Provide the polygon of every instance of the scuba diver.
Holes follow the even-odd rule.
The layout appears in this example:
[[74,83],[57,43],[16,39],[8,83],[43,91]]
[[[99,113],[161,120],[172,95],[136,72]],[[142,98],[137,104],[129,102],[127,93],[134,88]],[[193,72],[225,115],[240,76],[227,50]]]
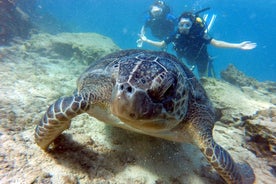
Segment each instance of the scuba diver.
[[31,30],[33,27],[31,23],[29,15],[22,10],[18,5],[18,2],[14,0],[0,0],[0,46],[4,45],[8,45],[14,38],[19,37],[25,39],[29,37]]
[[216,77],[213,69],[212,60],[208,53],[207,49],[207,45],[210,44],[216,47],[223,48],[230,48],[246,50],[254,49],[256,47],[256,43],[253,43],[249,41],[245,41],[240,43],[231,43],[214,39],[208,35],[208,31],[206,27],[205,22],[199,15],[200,13],[209,9],[210,8],[206,8],[195,13],[190,12],[186,12],[182,13],[178,20],[177,31],[173,35],[162,41],[154,41],[150,40],[144,35],[140,33],[140,39],[145,42],[157,47],[165,47],[169,44],[172,43],[177,56],[180,60],[185,59],[188,65],[192,66],[191,71],[196,66],[200,78],[209,76],[212,77]]
[[[175,28],[177,24],[177,18],[173,15],[170,12],[170,7],[163,1],[158,0],[160,1],[155,1],[150,7],[149,14],[144,25],[142,26],[141,30],[141,34],[145,34],[145,31],[147,28],[151,30],[151,34],[155,37],[160,40],[163,40],[170,36],[175,32]],[[142,40],[140,39],[138,40],[137,41],[137,45],[138,47],[142,47]]]

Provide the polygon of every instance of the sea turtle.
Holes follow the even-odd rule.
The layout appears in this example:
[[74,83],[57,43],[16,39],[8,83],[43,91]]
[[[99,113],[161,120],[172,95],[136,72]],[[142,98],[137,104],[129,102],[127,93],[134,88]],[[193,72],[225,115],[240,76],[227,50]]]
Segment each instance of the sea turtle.
[[71,97],[62,97],[50,106],[37,126],[35,132],[35,141],[42,149],[47,150],[48,146],[66,129],[70,127],[71,119],[80,114],[86,113],[106,123],[137,132],[178,142],[189,142],[198,146],[207,159],[225,181],[229,183],[253,183],[255,178],[252,168],[247,164],[236,164],[229,154],[229,153],[215,142],[212,135],[212,130],[214,126],[214,111],[205,91],[200,83],[189,69],[172,55],[162,52],[132,49],[134,50],[128,50],[120,51],[106,56],[91,65],[79,78],[77,82],[77,91]]

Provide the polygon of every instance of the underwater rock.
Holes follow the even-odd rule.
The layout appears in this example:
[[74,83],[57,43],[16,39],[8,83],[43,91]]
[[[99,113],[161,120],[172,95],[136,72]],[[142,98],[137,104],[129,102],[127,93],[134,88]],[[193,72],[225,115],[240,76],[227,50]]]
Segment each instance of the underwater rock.
[[242,87],[243,86],[251,86],[257,88],[259,86],[259,82],[253,78],[248,77],[243,73],[237,69],[234,65],[230,64],[226,69],[227,70],[221,71],[221,73],[220,74],[222,79],[236,86]]
[[271,107],[271,108],[263,110],[256,112],[256,114],[249,118],[245,120],[245,133],[248,137],[247,144],[248,149],[250,149],[257,157],[261,157],[265,158],[269,162],[268,163],[273,169],[274,174],[276,174],[276,119],[276,107]]
[[260,82],[253,78],[247,76],[236,68],[234,65],[230,64],[227,68],[227,69],[221,72],[221,78],[226,81],[236,86],[241,88],[243,92],[247,94],[253,98],[257,100],[260,100],[267,101],[271,103],[276,104],[276,99],[275,101],[276,95],[276,82],[270,81]]
[[[260,96],[253,97],[247,94],[240,88],[232,85],[226,82],[212,78],[202,78],[201,81],[211,100],[212,101],[216,111],[217,119],[218,120],[226,124],[233,124],[242,123],[242,117],[246,116],[250,116],[259,110],[266,109],[273,106],[268,99],[264,100],[266,98],[258,98],[263,96],[263,94],[259,92]],[[256,93],[258,94],[258,90]]]
[[120,48],[109,38],[99,34],[93,33],[61,33],[56,35],[52,35],[44,33],[32,35],[30,40],[24,44],[27,50],[38,53],[43,56],[46,56],[52,58],[63,58],[69,60],[75,60],[87,64],[89,64],[110,53],[120,50]]

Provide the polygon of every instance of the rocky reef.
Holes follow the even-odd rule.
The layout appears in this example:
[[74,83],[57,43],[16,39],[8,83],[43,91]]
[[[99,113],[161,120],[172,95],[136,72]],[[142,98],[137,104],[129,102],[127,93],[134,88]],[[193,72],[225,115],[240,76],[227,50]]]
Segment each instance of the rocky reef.
[[[94,61],[107,54],[120,49],[111,39],[94,33],[63,33],[58,35],[42,34],[33,35],[29,40],[22,41],[7,47],[0,48],[0,145],[0,183],[79,183],[83,184],[88,183],[175,183],[220,184],[222,180],[207,162],[197,147],[189,144],[183,144],[171,142],[131,132],[108,126],[99,121],[84,114],[75,118],[71,123],[71,127],[55,141],[56,148],[47,153],[41,150],[34,142],[34,128],[49,105],[59,97],[68,95],[73,93],[77,77]],[[214,130],[214,136],[217,142],[230,152],[234,159],[248,162],[253,169],[256,176],[256,183],[276,183],[275,144],[276,129],[275,82],[260,82],[243,74],[233,66],[229,66],[221,75],[223,80],[211,78],[203,78],[201,81],[213,103],[216,111],[216,124]]]
[[44,34],[39,34],[33,35],[32,39],[24,44],[27,50],[40,53],[41,55],[46,56],[52,58],[68,60],[75,60],[86,64],[90,64],[94,61],[98,60],[99,58],[108,54],[119,50],[119,48],[110,38],[94,33],[61,33],[56,35]]
[[[276,100],[274,95],[276,92],[276,82],[271,81],[261,82],[260,82],[255,79],[251,77],[246,76],[245,74],[238,70],[235,66],[230,64],[226,70],[222,71],[221,74],[221,78],[226,81],[236,86],[240,87],[243,91],[244,92],[253,95],[256,88],[258,91],[256,92],[259,92],[266,96],[271,96],[272,103],[276,104]],[[258,95],[255,96],[259,97]]]

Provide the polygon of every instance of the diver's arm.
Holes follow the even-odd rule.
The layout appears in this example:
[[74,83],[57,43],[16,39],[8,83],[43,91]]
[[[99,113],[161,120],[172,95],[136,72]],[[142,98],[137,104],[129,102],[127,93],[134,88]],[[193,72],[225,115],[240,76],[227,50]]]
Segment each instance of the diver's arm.
[[236,49],[249,50],[253,49],[258,45],[255,43],[253,43],[249,41],[245,41],[240,43],[231,43],[227,42],[214,39],[212,39],[210,43],[212,45],[216,47],[223,48],[232,48]]
[[164,47],[166,46],[166,45],[165,41],[155,41],[148,39],[147,38],[145,35],[140,35],[140,39],[145,42],[150,44],[151,45],[158,47],[161,47],[159,48]]
[[154,41],[147,39],[143,41],[146,42],[150,44],[151,45],[162,48],[163,47],[167,46],[166,45],[165,41]]
[[143,25],[140,31],[140,35],[141,34],[145,35],[146,31],[145,33],[145,25]]

